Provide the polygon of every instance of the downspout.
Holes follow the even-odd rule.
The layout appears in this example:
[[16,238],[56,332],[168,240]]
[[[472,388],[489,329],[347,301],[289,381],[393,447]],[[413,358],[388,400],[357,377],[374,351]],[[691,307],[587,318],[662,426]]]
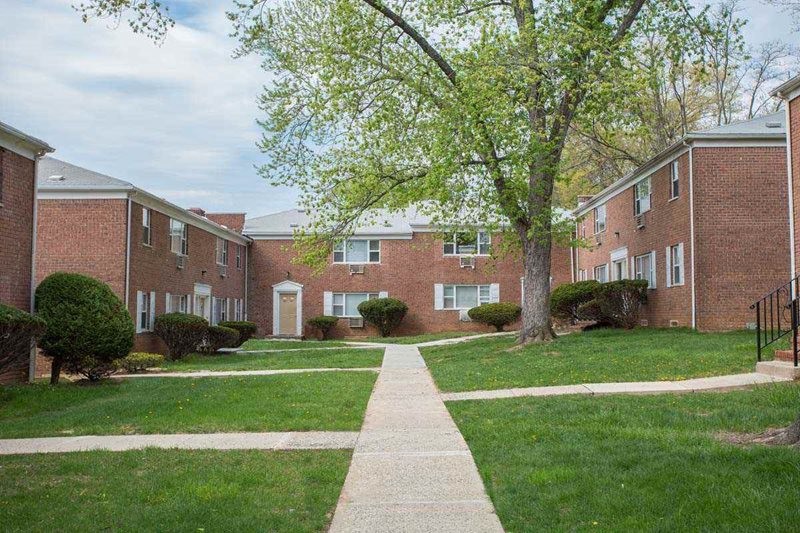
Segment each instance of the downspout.
[[696,309],[696,287],[695,264],[695,249],[694,208],[693,179],[693,145],[684,141],[684,143],[689,149],[689,191],[690,225],[691,271],[691,322],[693,330],[697,328]]
[[126,238],[125,278],[125,294],[124,298],[125,306],[129,311],[130,276],[130,267],[131,245],[131,231],[132,209],[132,202],[131,195],[129,192],[127,199],[127,215]]
[[[790,249],[790,279],[793,279],[797,271],[796,268],[795,215],[793,193],[793,173],[792,150],[791,132],[790,111],[789,101],[784,99],[786,102],[786,141],[787,169],[788,191],[787,190],[789,213]],[[794,284],[792,284],[792,290],[794,290]],[[784,95],[779,94],[782,99]]]
[[[31,249],[31,259],[30,300],[30,312],[34,313],[36,282],[36,261],[38,213],[38,186],[39,164],[43,152],[35,153],[34,166],[33,192],[32,234]],[[31,351],[29,358],[29,365],[28,382],[33,383],[36,373],[36,360],[37,350],[35,342],[32,342]]]
[[244,274],[244,319],[246,322],[249,318],[248,305],[248,274],[249,252],[249,247],[247,243],[244,246],[245,251]]

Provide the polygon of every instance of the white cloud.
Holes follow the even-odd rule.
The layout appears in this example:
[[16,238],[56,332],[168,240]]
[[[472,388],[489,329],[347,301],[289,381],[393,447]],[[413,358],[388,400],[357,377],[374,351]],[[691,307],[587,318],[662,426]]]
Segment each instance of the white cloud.
[[28,2],[0,2],[0,119],[47,141],[57,149],[55,156],[127,180],[179,204],[200,202],[209,210],[237,208],[258,215],[294,205],[295,193],[285,188],[273,189],[257,175],[253,167],[264,159],[255,146],[260,132],[254,120],[260,115],[255,99],[268,78],[256,58],[231,59],[235,43],[228,35],[230,28],[224,14],[225,2],[194,3],[191,19],[173,28],[160,48],[142,36],[133,35],[127,27],[109,28],[109,21],[82,22],[68,0],[36,0]]

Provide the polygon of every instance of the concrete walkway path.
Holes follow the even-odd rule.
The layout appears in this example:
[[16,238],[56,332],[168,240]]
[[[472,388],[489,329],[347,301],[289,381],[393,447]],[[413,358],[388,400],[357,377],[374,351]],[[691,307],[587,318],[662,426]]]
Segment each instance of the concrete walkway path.
[[287,374],[329,372],[380,372],[380,367],[373,367],[371,368],[311,368],[289,369],[259,370],[223,371],[213,371],[207,370],[175,372],[158,372],[135,374],[117,374],[110,376],[113,378],[156,378],[171,377],[190,378],[213,377],[248,376],[257,376]]
[[330,529],[331,533],[420,531],[429,532],[502,532],[502,526],[485,491],[478,471],[468,447],[441,399],[416,346],[389,345],[386,350],[382,368],[369,404],[347,476]]
[[793,381],[789,378],[782,378],[756,373],[741,374],[701,378],[677,381],[632,382],[587,384],[489,390],[448,393],[441,394],[441,398],[445,401],[476,400],[539,396],[584,395],[621,394],[689,393],[694,392],[720,392],[746,388],[769,383]]
[[259,354],[296,352],[319,351],[346,350],[363,349],[367,350],[372,349],[381,349],[385,348],[385,344],[360,343],[347,344],[349,345],[326,347],[292,348],[278,349],[244,350],[233,349],[225,351],[220,350],[221,353],[240,354]]
[[8,439],[0,439],[0,455],[21,454],[56,453],[98,450],[123,451],[147,448],[184,449],[208,449],[225,450],[244,449],[277,450],[334,449],[348,449],[354,447],[358,436],[358,432],[268,432],[264,433],[167,434],[90,436]]

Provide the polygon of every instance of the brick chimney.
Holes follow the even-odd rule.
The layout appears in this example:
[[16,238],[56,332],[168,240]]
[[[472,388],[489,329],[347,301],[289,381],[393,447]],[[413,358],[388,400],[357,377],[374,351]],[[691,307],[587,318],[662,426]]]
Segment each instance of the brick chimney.
[[245,213],[206,213],[205,216],[210,220],[227,228],[236,232],[242,233],[245,222]]
[[188,211],[196,214],[202,217],[206,217],[206,213],[202,208],[196,207],[192,207],[188,209]]

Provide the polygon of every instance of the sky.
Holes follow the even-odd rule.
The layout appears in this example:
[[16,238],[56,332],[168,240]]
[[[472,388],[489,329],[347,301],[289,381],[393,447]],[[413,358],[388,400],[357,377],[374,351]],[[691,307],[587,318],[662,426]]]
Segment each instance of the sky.
[[[271,187],[254,169],[265,160],[256,145],[261,133],[256,121],[261,115],[256,98],[270,78],[256,57],[232,58],[236,42],[228,36],[231,28],[224,14],[230,0],[170,0],[177,23],[160,47],[122,25],[116,29],[103,19],[84,24],[71,6],[76,0],[0,0],[0,120],[49,143],[59,159],[125,180],[181,206],[203,208],[212,212],[246,212],[249,218],[295,207],[297,192],[291,189]],[[789,20],[776,8],[764,5],[758,0],[744,0],[742,17],[750,20],[745,31],[747,41],[754,44],[778,38],[800,45]]]

